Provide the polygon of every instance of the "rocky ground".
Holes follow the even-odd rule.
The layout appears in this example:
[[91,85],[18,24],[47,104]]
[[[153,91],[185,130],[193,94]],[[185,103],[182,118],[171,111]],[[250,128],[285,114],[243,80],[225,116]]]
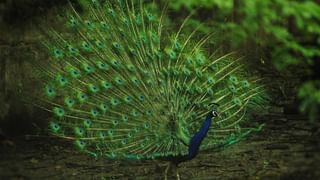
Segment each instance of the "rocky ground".
[[[194,160],[181,164],[179,168],[181,179],[295,179],[320,179],[320,143],[319,139],[320,135],[319,126],[309,124],[307,119],[298,115],[286,115],[279,113],[265,117],[266,128],[260,133],[252,136],[246,140],[218,152],[210,151],[200,153]],[[104,159],[96,160],[93,158],[74,150],[73,146],[60,140],[53,138],[27,136],[22,138],[12,140],[14,144],[6,143],[1,145],[0,156],[0,179],[164,179],[164,172],[166,168],[166,162],[148,161],[112,161]],[[169,179],[175,179],[175,174],[172,169],[169,173]]]

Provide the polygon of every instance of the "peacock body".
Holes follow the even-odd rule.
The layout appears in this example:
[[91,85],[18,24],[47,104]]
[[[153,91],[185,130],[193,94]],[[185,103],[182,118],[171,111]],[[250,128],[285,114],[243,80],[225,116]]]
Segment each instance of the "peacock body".
[[[63,34],[53,29],[48,30],[50,37],[44,44],[48,48],[50,55],[50,63],[40,68],[43,74],[44,92],[41,98],[41,106],[53,114],[48,126],[53,135],[72,141],[82,151],[98,157],[105,157],[113,159],[144,159],[184,156],[189,154],[189,147],[195,134],[200,131],[206,117],[214,109],[220,114],[211,122],[212,115],[207,118],[210,122],[200,142],[195,148],[202,150],[219,147],[235,143],[251,132],[260,128],[251,122],[247,111],[258,105],[264,92],[264,86],[260,84],[261,79],[250,74],[245,68],[245,64],[241,58],[235,58],[232,53],[219,57],[215,52],[212,56],[206,53],[205,45],[210,36],[206,36],[199,40],[193,40],[196,30],[188,35],[182,34],[183,24],[178,32],[174,33],[164,27],[164,13],[160,14],[155,13],[142,2],[114,0],[104,2],[94,0],[90,1],[81,1],[84,10],[80,13],[72,6],[61,19],[66,22]],[[218,109],[214,104],[219,104]]]

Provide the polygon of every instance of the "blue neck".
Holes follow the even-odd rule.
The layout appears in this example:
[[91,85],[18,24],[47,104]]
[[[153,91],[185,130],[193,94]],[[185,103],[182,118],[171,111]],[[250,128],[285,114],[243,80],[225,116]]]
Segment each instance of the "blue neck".
[[191,138],[188,151],[189,151],[189,153],[187,157],[188,160],[192,159],[197,155],[201,144],[203,139],[205,138],[210,127],[212,121],[213,115],[211,111],[206,117],[206,118],[198,132]]

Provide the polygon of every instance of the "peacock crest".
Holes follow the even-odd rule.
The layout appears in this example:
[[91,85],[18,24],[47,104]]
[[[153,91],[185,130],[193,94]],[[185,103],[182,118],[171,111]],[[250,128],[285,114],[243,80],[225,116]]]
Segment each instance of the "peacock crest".
[[[220,56],[216,53],[208,54],[205,45],[211,34],[197,40],[194,37],[196,30],[186,35],[182,33],[184,22],[179,30],[175,32],[165,27],[165,13],[157,13],[140,1],[118,0],[100,1],[94,0],[88,1],[82,0],[81,4],[83,9],[80,14],[72,4],[61,19],[65,23],[63,34],[53,28],[49,29],[49,39],[43,44],[48,48],[50,55],[50,63],[42,67],[44,90],[41,98],[41,106],[53,114],[49,124],[50,131],[54,135],[72,141],[82,151],[98,157],[105,157],[113,159],[147,159],[160,157],[184,155],[188,154],[188,145],[192,137],[199,129],[205,117],[212,109],[216,109],[219,114],[212,123],[205,139],[201,145],[201,150],[229,145],[238,141],[251,132],[262,128],[251,122],[247,112],[258,104],[265,91],[260,78],[249,73],[242,58],[236,58],[233,53]],[[214,104],[220,104],[217,108]]]

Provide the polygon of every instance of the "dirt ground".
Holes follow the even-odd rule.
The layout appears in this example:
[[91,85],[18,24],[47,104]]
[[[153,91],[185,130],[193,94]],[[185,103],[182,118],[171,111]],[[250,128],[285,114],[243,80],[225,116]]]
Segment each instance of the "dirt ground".
[[[292,115],[274,114],[265,118],[266,127],[260,134],[253,135],[244,141],[217,152],[213,151],[201,152],[194,160],[180,164],[179,170],[181,179],[295,179],[320,179],[320,132],[319,125],[313,125],[309,124],[307,119],[298,115]],[[164,172],[166,168],[166,162],[156,161],[112,161],[104,159],[95,160],[95,159],[77,151],[70,144],[54,138],[23,137],[18,139],[12,140],[15,145],[2,144],[0,151],[0,179],[27,179],[119,179],[164,179]],[[168,174],[170,179],[175,179],[175,173],[172,169]]]

